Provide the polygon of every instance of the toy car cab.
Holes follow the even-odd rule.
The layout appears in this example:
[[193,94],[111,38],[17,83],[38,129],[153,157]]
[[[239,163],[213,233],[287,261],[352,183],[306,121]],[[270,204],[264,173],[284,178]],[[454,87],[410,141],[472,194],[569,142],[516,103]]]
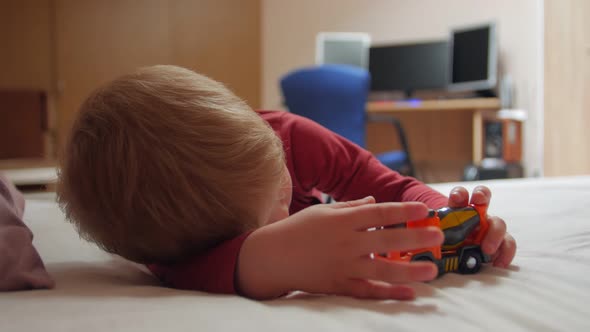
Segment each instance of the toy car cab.
[[482,263],[490,262],[491,258],[481,250],[481,243],[488,228],[487,213],[487,205],[472,205],[466,207],[456,208],[445,207],[437,210],[430,210],[428,217],[420,220],[406,222],[406,227],[410,228],[434,226],[438,227],[443,231],[444,239],[442,246],[401,252],[388,252],[385,258],[400,261],[430,261],[436,264],[440,275],[447,272],[458,272],[464,274],[473,274],[479,271]]

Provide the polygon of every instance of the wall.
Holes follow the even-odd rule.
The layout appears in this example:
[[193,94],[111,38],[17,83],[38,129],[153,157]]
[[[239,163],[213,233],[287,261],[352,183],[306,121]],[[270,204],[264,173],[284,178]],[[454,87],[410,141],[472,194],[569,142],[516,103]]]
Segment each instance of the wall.
[[262,85],[262,105],[267,108],[281,108],[281,100],[278,82],[282,75],[295,68],[314,64],[315,36],[319,31],[356,31],[369,33],[374,43],[404,42],[447,38],[450,27],[495,20],[498,24],[500,54],[503,71],[511,74],[516,86],[516,107],[527,110],[529,117],[525,126],[524,160],[529,174],[540,174],[542,170],[542,88],[542,62],[543,40],[542,17],[543,5],[541,0],[500,0],[496,1],[478,0],[374,0],[370,1],[356,0],[262,0],[262,60],[263,64]]

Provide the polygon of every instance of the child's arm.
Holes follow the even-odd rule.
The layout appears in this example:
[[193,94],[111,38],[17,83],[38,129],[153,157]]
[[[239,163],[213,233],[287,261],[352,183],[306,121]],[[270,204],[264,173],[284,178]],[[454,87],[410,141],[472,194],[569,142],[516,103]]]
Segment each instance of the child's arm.
[[370,254],[395,250],[406,250],[442,244],[443,237],[440,229],[389,229],[377,231],[367,231],[368,228],[394,224],[424,217],[427,213],[427,207],[421,203],[390,203],[374,204],[374,198],[370,197],[363,200],[311,207],[293,215],[282,221],[262,227],[255,231],[226,242],[184,263],[171,266],[153,265],[148,267],[163,281],[171,287],[219,293],[236,293],[258,299],[273,298],[294,290],[369,298],[411,299],[415,296],[413,289],[403,284],[414,281],[432,280],[436,275],[436,268],[430,263],[402,263],[370,258]]
[[167,286],[179,289],[193,290],[225,294],[237,294],[235,286],[235,271],[238,257],[241,248],[244,242],[252,233],[248,232],[237,237],[226,241],[213,248],[212,248],[201,254],[192,256],[185,261],[169,265],[159,264],[151,264],[147,266],[150,270],[161,282]]
[[425,203],[431,208],[439,208],[447,205],[448,198],[412,177],[405,177],[381,164],[372,154],[351,142],[308,119],[285,112],[282,117],[281,134],[286,145],[287,162],[291,164],[293,185],[305,191],[315,188],[334,197],[338,201],[346,201],[358,199],[369,195],[374,196],[377,202],[394,202],[417,201]]

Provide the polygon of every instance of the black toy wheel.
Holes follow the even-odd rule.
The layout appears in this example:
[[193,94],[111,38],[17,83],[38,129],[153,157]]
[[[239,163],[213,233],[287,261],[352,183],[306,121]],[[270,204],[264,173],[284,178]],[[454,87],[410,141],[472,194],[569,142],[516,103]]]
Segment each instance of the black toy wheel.
[[463,253],[459,267],[459,272],[463,274],[472,274],[476,273],[480,270],[482,262],[482,256],[480,252],[475,250],[471,250]]
[[422,254],[412,257],[411,261],[417,261],[430,262],[434,262],[434,260],[431,253],[429,252],[425,254]]
[[441,264],[442,260],[435,260],[433,254],[429,252],[429,253],[424,254],[416,256],[412,258],[412,262],[427,262],[432,263],[436,266],[438,273],[437,271],[437,276],[439,276],[443,274],[444,273],[444,269],[442,269],[442,265]]

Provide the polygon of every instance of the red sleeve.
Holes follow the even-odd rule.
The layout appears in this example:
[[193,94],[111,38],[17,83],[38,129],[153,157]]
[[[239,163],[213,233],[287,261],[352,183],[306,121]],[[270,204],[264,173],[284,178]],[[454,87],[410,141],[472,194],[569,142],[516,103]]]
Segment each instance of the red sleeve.
[[373,195],[378,202],[391,202],[418,201],[426,203],[430,208],[439,208],[448,205],[448,198],[414,178],[403,176],[380,163],[372,154],[353,143],[310,120],[291,114],[284,114],[283,130],[289,130],[290,148],[288,152],[293,163],[296,180],[292,179],[306,191],[314,187],[340,201],[353,200]]
[[151,264],[147,266],[154,275],[163,283],[167,286],[179,289],[196,290],[215,293],[219,293],[232,294],[236,293],[234,282],[234,274],[239,252],[244,241],[252,232],[248,232],[230,240],[224,242],[212,249],[200,255],[193,256],[188,260],[184,262],[172,265]]

